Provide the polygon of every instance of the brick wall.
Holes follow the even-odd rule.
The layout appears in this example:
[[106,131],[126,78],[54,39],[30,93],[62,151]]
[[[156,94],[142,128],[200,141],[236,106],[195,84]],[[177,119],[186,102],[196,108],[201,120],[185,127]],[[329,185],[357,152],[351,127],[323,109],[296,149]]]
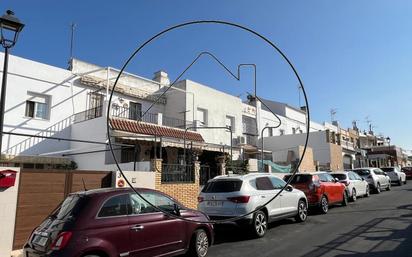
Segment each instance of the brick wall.
[[153,169],[156,173],[155,178],[155,189],[167,194],[171,196],[179,201],[186,206],[190,208],[197,209],[197,198],[200,189],[199,184],[199,173],[200,167],[199,162],[195,164],[195,183],[162,183],[161,178],[162,160],[152,160],[152,165]]
[[[307,171],[307,172],[316,170],[316,167],[314,163],[313,152],[312,148],[308,147],[307,147],[304,158],[303,159],[299,168],[299,172],[303,172]],[[303,153],[304,147],[305,146],[299,146],[298,148],[299,154],[299,158],[301,158]]]

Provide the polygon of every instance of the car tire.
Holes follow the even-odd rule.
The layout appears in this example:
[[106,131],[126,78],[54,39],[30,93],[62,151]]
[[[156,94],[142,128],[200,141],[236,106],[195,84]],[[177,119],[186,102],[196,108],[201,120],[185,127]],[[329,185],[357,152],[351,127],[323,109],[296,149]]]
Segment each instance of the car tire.
[[404,184],[407,184],[407,179],[405,177]]
[[391,189],[391,183],[388,183],[388,185],[386,189],[386,191],[390,191]]
[[209,239],[207,234],[205,230],[203,229],[199,229],[194,232],[194,233],[191,240],[188,253],[187,252],[186,256],[195,257],[205,257],[207,254],[209,247]]
[[399,185],[397,186],[402,186],[402,181],[400,177],[397,184]]
[[368,185],[366,188],[366,190],[365,197],[369,197],[370,195],[370,189]]
[[356,190],[354,187],[352,190],[352,195],[351,200],[352,202],[356,202],[357,199]]
[[321,214],[326,214],[328,212],[329,206],[328,200],[326,196],[324,195],[322,195],[320,202],[319,210]]
[[305,201],[301,199],[298,203],[298,212],[295,217],[295,221],[299,223],[304,222],[306,221],[308,214],[308,210],[307,205]]
[[252,236],[256,238],[259,238],[264,237],[267,231],[268,223],[267,217],[265,213],[263,211],[259,210],[260,211],[255,212],[254,217],[253,215],[252,223],[250,228]]
[[347,206],[348,204],[348,192],[347,194],[346,189],[343,194],[343,198],[341,204],[343,206]]
[[381,191],[380,183],[377,183],[377,185],[375,189],[375,193],[379,194]]

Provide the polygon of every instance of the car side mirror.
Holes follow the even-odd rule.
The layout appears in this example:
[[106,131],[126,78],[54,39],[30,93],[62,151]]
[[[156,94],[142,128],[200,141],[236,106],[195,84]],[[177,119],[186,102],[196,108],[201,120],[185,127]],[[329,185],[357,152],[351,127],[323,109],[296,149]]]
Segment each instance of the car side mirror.
[[365,178],[362,177],[361,180],[364,181],[365,181]]
[[335,183],[339,182],[339,179],[338,178],[334,178],[333,182]]
[[387,176],[388,175],[387,172],[384,172],[384,175]]
[[180,208],[175,202],[174,207],[174,212],[177,216],[181,216],[180,209]]
[[293,191],[293,187],[291,185],[287,185],[287,187],[285,189],[286,191],[291,192]]

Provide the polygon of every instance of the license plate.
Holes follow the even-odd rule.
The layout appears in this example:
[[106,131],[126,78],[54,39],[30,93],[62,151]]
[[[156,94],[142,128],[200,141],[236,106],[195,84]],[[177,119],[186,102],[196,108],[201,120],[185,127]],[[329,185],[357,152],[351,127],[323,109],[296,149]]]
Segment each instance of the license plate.
[[207,201],[206,204],[207,206],[214,207],[219,207],[223,206],[223,201]]
[[48,240],[48,237],[45,237],[37,235],[37,237],[36,235],[32,242],[37,245],[44,247],[46,244]]

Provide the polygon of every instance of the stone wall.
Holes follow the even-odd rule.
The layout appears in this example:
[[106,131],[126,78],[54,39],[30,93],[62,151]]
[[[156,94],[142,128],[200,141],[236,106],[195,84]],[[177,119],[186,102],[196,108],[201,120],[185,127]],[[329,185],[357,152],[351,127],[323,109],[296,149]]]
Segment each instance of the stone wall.
[[340,145],[332,144],[330,144],[330,160],[331,158],[330,165],[330,169],[333,171],[344,170],[343,165],[342,148]]
[[[299,168],[299,172],[306,172],[315,171],[316,169],[316,167],[314,163],[313,153],[313,149],[309,147],[307,147],[305,155],[303,159]],[[299,154],[299,158],[301,158],[303,153],[304,147],[305,146],[299,146],[298,148]]]

